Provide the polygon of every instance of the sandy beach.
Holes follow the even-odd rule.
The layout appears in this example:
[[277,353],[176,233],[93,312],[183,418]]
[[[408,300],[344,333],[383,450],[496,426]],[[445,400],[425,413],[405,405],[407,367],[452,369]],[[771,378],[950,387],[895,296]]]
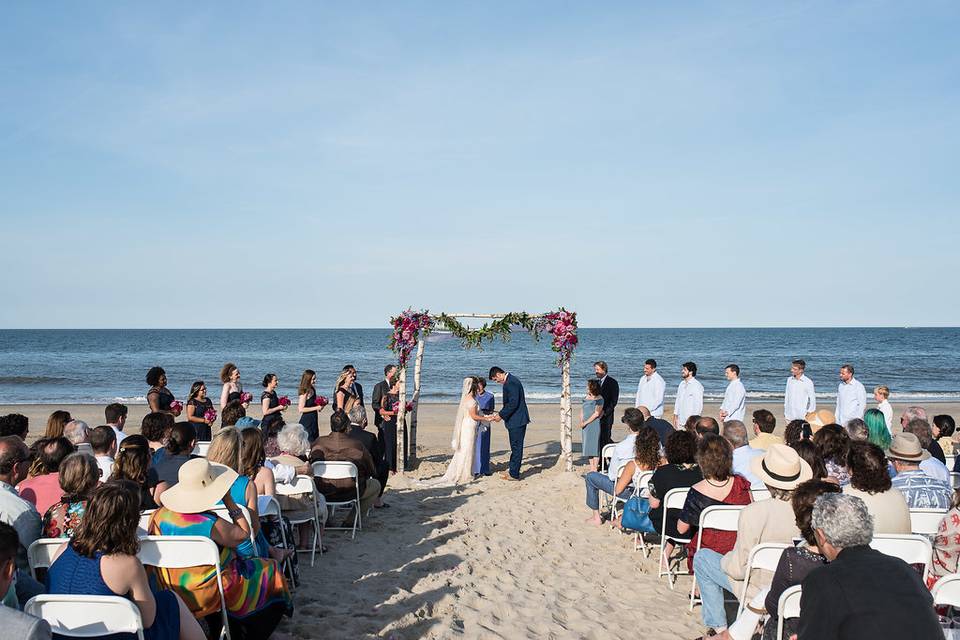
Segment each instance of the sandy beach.
[[[332,532],[324,538],[330,550],[310,569],[308,556],[301,556],[302,585],[295,594],[296,614],[279,628],[298,638],[390,638],[399,640],[455,638],[646,638],[657,640],[697,637],[703,633],[699,610],[687,611],[688,578],[681,578],[673,592],[656,574],[656,560],[634,551],[631,537],[585,523],[583,460],[572,474],[557,469],[559,409],[557,405],[530,405],[533,421],[527,432],[522,483],[511,483],[492,476],[459,488],[421,488],[414,480],[441,475],[449,458],[449,440],[456,407],[429,403],[420,409],[419,464],[413,471],[391,478],[385,497],[391,508],[373,512],[354,542],[341,532]],[[3,413],[18,411],[30,417],[32,439],[41,435],[47,415],[57,406],[3,406]],[[495,472],[505,469],[509,451],[505,429],[494,427],[491,449]],[[62,407],[93,425],[101,422],[103,407],[88,405]],[[960,405],[930,404],[927,412],[958,414]],[[130,406],[130,430],[134,432],[146,407]],[[747,409],[767,408],[774,412],[782,431],[782,405],[755,405]],[[614,435],[618,440],[626,431],[617,421]],[[704,411],[715,416],[715,404]],[[894,405],[898,416],[904,405]]]

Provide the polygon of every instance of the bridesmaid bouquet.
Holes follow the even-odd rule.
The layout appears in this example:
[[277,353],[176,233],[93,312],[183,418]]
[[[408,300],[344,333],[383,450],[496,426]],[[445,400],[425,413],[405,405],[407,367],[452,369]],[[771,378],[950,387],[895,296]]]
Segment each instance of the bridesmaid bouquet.
[[[413,403],[414,402],[410,401],[405,404],[405,411],[410,413],[413,409]],[[394,403],[392,407],[392,411],[399,412],[400,406],[399,401]]]
[[213,423],[217,418],[217,411],[211,407],[205,411],[203,416],[206,421]]
[[240,400],[241,404],[246,404],[251,402],[253,398],[252,394],[248,392],[240,392]]
[[281,396],[278,400],[280,406],[283,407],[287,407],[291,405],[291,402],[288,396]]
[[317,396],[314,402],[315,406],[324,407],[328,405],[329,401],[325,396]]
[[175,400],[170,403],[170,411],[176,413],[180,413],[183,408],[183,404],[179,401]]

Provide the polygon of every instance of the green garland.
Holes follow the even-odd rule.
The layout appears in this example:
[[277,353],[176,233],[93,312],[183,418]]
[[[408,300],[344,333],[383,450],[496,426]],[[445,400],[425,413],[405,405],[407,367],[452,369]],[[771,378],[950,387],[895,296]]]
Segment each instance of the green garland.
[[533,337],[536,342],[540,340],[540,328],[536,318],[525,312],[513,312],[475,329],[469,328],[455,318],[443,313],[435,317],[434,327],[449,331],[453,336],[460,340],[464,348],[476,348],[482,350],[484,343],[499,339],[504,342],[508,342],[511,338],[513,326],[520,326],[527,330]]

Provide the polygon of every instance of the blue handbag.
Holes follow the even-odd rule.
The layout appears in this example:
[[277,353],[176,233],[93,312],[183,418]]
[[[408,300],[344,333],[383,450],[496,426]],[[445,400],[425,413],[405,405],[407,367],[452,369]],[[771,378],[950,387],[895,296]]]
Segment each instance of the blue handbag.
[[650,505],[648,500],[639,496],[634,495],[624,504],[622,512],[621,524],[623,528],[639,532],[654,533],[655,531],[649,515]]

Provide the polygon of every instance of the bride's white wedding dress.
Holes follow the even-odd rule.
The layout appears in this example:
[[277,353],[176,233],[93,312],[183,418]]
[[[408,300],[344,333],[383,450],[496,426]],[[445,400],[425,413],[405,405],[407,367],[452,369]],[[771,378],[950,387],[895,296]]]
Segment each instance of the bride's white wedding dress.
[[478,422],[471,417],[471,413],[475,414],[479,413],[476,399],[469,392],[471,382],[469,378],[465,380],[454,428],[453,438],[451,444],[453,451],[453,457],[445,474],[441,477],[428,483],[434,486],[447,486],[466,483],[472,480],[473,476],[472,471]]

